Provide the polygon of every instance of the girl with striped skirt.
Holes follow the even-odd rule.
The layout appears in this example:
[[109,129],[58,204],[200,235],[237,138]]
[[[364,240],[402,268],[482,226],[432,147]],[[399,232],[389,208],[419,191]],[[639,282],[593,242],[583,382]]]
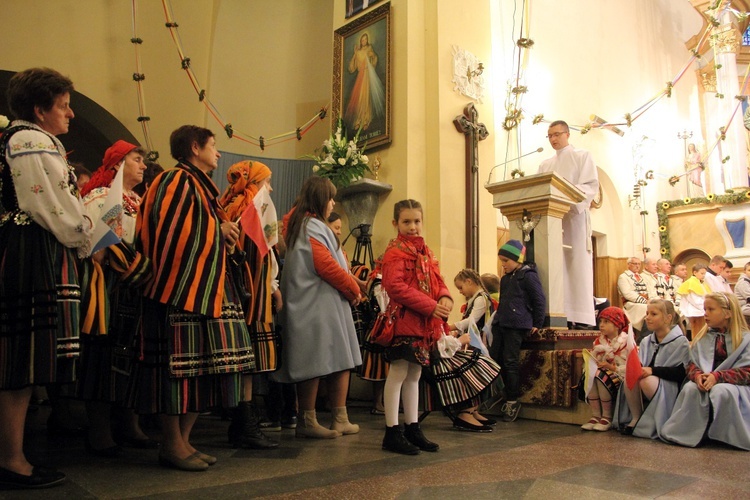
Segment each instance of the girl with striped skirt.
[[176,167],[157,176],[142,202],[138,219],[136,248],[154,263],[154,279],[145,290],[143,320],[138,347],[139,359],[136,366],[134,402],[138,413],[160,413],[164,437],[158,458],[162,465],[188,471],[205,471],[217,458],[198,452],[190,443],[190,434],[199,412],[220,402],[227,408],[237,407],[241,398],[241,376],[254,368],[254,356],[239,295],[235,286],[233,268],[243,264],[239,261],[232,261],[239,232],[237,224],[228,220],[218,201],[219,191],[207,174],[217,168],[219,154],[212,131],[196,126],[183,126],[174,131],[170,138],[171,154],[178,162]]
[[[499,393],[498,383],[502,389],[499,365],[488,356],[483,356],[477,348],[470,347],[457,351],[453,356],[436,358],[426,379],[434,384],[440,401],[453,419],[454,429],[477,432],[490,432],[496,421],[482,416],[478,411],[478,406],[493,388]],[[454,280],[456,287],[468,300],[461,320],[454,324],[447,326],[449,330],[458,334],[468,330],[472,318],[480,331],[492,313],[492,305],[489,295],[484,288],[477,272],[471,269],[463,269]]]
[[[228,439],[233,446],[257,449],[270,449],[278,447],[278,443],[267,438],[260,429],[260,413],[253,401],[253,376],[274,371],[278,368],[278,338],[274,323],[274,306],[279,311],[283,304],[278,280],[279,266],[274,248],[261,248],[246,234],[242,232],[237,246],[246,253],[242,268],[250,272],[243,273],[247,290],[252,290],[249,302],[245,304],[245,315],[256,361],[254,369],[242,375],[242,399],[233,415],[231,424],[228,430]],[[271,170],[265,164],[255,161],[242,161],[231,166],[227,172],[228,186],[220,201],[231,221],[238,221],[261,188],[265,187],[271,192]]]
[[[384,398],[386,429],[382,444],[383,449],[397,453],[409,455],[419,454],[421,450],[435,452],[439,450],[439,445],[426,439],[419,425],[418,416],[419,383],[423,366],[429,366],[431,362],[430,352],[441,338],[444,324],[453,306],[453,301],[440,273],[438,262],[421,236],[423,213],[421,204],[414,200],[404,200],[395,204],[393,223],[399,235],[390,241],[383,257],[383,272],[382,285],[389,297],[387,314],[395,319],[393,325],[394,336],[385,350],[385,355],[390,364],[384,392]],[[403,400],[405,431],[398,426],[399,399]]]
[[606,431],[610,429],[614,411],[613,399],[617,396],[619,387],[625,376],[627,358],[629,353],[628,344],[628,330],[630,322],[622,309],[615,307],[608,307],[599,314],[600,327],[601,335],[594,341],[592,353],[598,367],[593,385],[586,395],[586,399],[592,410],[592,418],[582,426],[582,430]]

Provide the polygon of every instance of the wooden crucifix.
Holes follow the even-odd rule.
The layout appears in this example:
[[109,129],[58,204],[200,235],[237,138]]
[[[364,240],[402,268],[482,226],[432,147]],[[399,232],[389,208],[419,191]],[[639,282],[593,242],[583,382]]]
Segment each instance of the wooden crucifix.
[[478,112],[472,102],[464,108],[463,113],[454,119],[454,124],[459,132],[465,135],[466,144],[465,148],[466,180],[467,193],[466,200],[466,226],[468,230],[466,236],[466,267],[478,271],[479,259],[479,177],[479,166],[478,143],[488,137],[489,133],[484,124],[478,122]]

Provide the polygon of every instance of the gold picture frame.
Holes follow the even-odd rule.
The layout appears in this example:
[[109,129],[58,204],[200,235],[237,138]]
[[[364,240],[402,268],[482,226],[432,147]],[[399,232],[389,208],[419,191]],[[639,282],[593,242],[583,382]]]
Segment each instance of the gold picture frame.
[[334,31],[334,59],[332,103],[333,126],[336,127],[336,119],[341,117],[347,131],[347,136],[351,137],[361,128],[358,146],[366,146],[368,150],[389,144],[391,140],[390,124],[391,120],[390,80],[391,64],[390,48],[391,40],[390,1]]

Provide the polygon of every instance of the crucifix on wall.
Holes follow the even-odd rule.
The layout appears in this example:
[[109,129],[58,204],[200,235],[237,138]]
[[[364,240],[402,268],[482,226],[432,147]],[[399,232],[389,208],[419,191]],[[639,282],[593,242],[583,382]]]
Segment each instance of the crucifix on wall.
[[466,180],[467,193],[466,200],[466,267],[471,269],[478,270],[479,258],[479,181],[478,177],[479,167],[478,142],[488,137],[489,133],[484,124],[478,122],[478,112],[472,102],[464,108],[463,113],[454,119],[454,124],[459,132],[464,134],[466,143],[465,150]]

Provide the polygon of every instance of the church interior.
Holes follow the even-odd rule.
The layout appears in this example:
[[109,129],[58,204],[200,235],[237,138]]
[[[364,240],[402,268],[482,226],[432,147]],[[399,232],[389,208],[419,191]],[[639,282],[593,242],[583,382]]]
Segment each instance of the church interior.
[[[314,174],[315,156],[345,113],[351,85],[350,49],[366,31],[381,63],[382,111],[373,111],[372,124],[347,123],[353,131],[361,126],[371,170],[338,193],[347,255],[374,259],[395,234],[391,206],[400,199],[418,199],[424,208],[424,237],[434,252],[453,295],[460,298],[452,279],[463,267],[501,275],[497,249],[511,238],[524,239],[522,202],[506,212],[497,186],[534,177],[541,162],[555,154],[547,138],[549,123],[564,119],[570,127],[570,144],[592,153],[600,188],[591,204],[590,217],[594,296],[622,305],[616,282],[630,257],[660,259],[691,266],[721,254],[734,264],[730,282],[736,282],[750,258],[748,155],[750,148],[750,0],[433,0],[305,0],[3,0],[4,50],[0,51],[0,91],[15,72],[32,67],[53,67],[75,82],[70,132],[60,138],[73,160],[95,171],[106,148],[120,138],[142,146],[165,168],[171,168],[169,134],[184,123],[213,129],[222,159],[213,180],[222,189],[226,168],[242,158],[260,159],[272,168],[279,217],[289,209],[303,180]],[[750,491],[746,452],[713,442],[696,449],[607,433],[582,433],[579,426],[588,419],[587,406],[576,399],[575,388],[581,373],[581,349],[590,346],[597,332],[564,329],[564,325],[530,336],[523,345],[524,406],[518,421],[499,425],[488,435],[456,432],[438,411],[429,415],[422,424],[441,445],[441,452],[411,458],[381,452],[382,417],[369,414],[370,387],[353,375],[350,387],[351,417],[363,427],[360,434],[330,441],[300,440],[287,430],[269,434],[282,445],[275,451],[234,450],[225,443],[226,422],[215,414],[199,418],[195,439],[220,458],[220,464],[203,475],[160,470],[142,449],[119,459],[92,458],[73,438],[45,439],[46,406],[29,413],[26,439],[42,458],[66,470],[68,484],[46,492],[0,492],[0,498],[256,498],[483,498],[600,497],[747,498]],[[563,253],[545,259],[544,277],[553,279]],[[363,191],[370,196],[365,203],[350,200]],[[562,302],[562,290],[550,285],[549,292]],[[10,115],[3,99],[0,114]]]

